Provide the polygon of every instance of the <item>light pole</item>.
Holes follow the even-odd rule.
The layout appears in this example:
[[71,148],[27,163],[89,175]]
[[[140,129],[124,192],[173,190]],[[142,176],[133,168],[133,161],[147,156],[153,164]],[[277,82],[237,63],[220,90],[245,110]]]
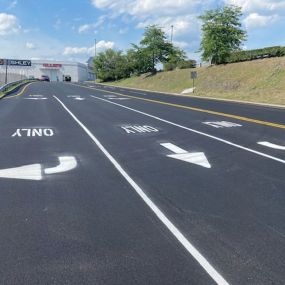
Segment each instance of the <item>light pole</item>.
[[171,25],[171,44],[173,40],[173,33],[174,25]]

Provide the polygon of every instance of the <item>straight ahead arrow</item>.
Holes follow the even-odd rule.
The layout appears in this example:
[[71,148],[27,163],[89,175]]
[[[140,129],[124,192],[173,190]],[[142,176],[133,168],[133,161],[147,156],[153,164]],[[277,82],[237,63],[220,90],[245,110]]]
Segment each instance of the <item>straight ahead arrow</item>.
[[187,151],[182,149],[171,143],[161,143],[160,145],[174,152],[174,154],[167,155],[167,157],[168,157],[184,161],[190,163],[194,164],[207,168],[211,168],[211,166],[207,159],[207,158],[203,152],[199,152],[191,153]]

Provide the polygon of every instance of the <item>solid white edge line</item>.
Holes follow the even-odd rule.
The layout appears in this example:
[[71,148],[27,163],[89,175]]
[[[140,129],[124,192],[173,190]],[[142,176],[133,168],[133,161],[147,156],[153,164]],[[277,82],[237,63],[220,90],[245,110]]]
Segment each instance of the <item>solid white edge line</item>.
[[158,218],[184,247],[192,256],[204,269],[215,282],[220,285],[230,285],[217,271],[198,250],[194,247],[178,229],[165,215],[152,201],[137,184],[120,165],[115,159],[105,148],[100,142],[89,130],[66,106],[62,101],[55,96],[53,96],[62,106],[79,125],[88,135],[114,166],[131,186],[154,213]]
[[186,130],[205,136],[216,140],[235,147],[249,152],[254,153],[256,154],[282,163],[285,164],[285,160],[266,154],[246,147],[231,142],[209,134],[186,127],[170,121],[161,118],[141,111],[116,103],[108,100],[91,95],[89,95],[93,98],[107,102],[121,107],[132,111],[138,113],[155,119],[166,123]]

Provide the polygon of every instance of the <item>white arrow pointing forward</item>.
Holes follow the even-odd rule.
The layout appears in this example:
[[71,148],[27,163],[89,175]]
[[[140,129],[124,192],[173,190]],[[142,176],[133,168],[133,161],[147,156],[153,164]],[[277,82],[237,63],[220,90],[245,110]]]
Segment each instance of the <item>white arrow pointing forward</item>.
[[77,166],[77,162],[75,158],[72,156],[68,156],[66,157],[59,157],[59,165],[55,167],[43,169],[42,165],[40,164],[35,164],[22,166],[13,168],[5,169],[0,170],[0,177],[3,178],[15,179],[30,180],[36,180],[38,181],[43,179],[43,173],[48,174],[62,173],[65,172],[69,171],[73,169]]
[[206,157],[204,153],[202,152],[191,153],[182,149],[171,143],[161,143],[160,145],[174,152],[174,154],[167,155],[168,157],[180,160],[194,164],[207,168],[211,168],[211,166]]

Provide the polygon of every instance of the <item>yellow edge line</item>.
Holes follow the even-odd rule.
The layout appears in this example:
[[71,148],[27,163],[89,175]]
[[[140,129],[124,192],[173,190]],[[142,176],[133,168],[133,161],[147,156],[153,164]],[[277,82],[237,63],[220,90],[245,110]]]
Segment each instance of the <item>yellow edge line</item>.
[[8,97],[5,97],[5,94],[3,99],[8,99],[16,97],[22,95],[31,84],[35,83],[36,82],[32,82],[30,83],[29,83],[26,85],[24,87],[20,92],[14,95],[10,96],[8,94]]
[[123,94],[116,92],[98,89],[96,88],[92,88],[80,85],[80,86],[88,89],[111,93],[117,95],[145,101],[155,103],[166,105],[179,108],[195,111],[221,116],[235,119],[239,120],[258,124],[273,127],[284,129],[285,129],[285,125],[270,122],[244,117],[225,113],[213,111],[205,109],[196,108],[183,105],[170,103],[156,100],[138,97]]

